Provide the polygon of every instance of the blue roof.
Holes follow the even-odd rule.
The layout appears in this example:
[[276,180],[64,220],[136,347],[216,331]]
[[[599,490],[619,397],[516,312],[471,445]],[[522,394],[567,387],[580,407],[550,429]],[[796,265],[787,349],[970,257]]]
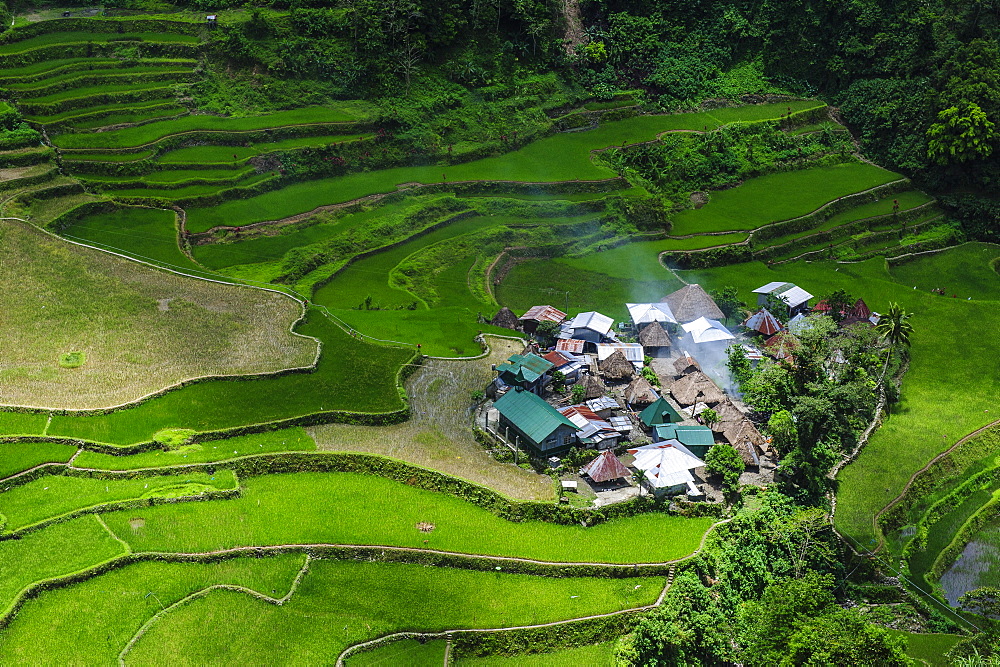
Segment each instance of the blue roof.
[[496,410],[536,443],[541,443],[558,428],[563,425],[571,427],[575,432],[580,428],[553,407],[530,391],[511,389],[494,403]]

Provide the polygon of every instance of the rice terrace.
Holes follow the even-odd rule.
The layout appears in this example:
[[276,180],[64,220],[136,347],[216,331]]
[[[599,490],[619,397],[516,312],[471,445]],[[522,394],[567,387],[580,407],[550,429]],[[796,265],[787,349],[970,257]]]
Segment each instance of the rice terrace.
[[135,0],[87,7],[0,1],[0,511],[0,664],[157,665],[998,665],[1000,654],[1000,207],[989,187],[999,175],[999,27],[958,2],[907,9],[820,2],[808,12],[789,3],[546,0],[519,2]]

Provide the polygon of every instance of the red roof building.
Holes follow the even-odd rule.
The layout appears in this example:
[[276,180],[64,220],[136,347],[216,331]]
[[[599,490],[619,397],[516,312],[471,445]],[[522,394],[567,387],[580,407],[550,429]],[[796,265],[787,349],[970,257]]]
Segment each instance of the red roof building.
[[525,313],[519,319],[525,332],[530,333],[534,333],[540,323],[546,321],[550,321],[558,324],[566,320],[567,314],[549,305],[543,305],[541,306],[534,306]]
[[612,450],[605,450],[592,461],[580,470],[580,475],[587,475],[594,482],[599,483],[628,477],[632,474],[618,459],[614,454]]

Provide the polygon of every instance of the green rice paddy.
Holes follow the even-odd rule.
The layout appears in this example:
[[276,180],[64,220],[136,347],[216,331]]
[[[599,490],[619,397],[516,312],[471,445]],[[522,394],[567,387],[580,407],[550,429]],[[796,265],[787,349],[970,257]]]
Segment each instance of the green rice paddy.
[[0,56],[16,54],[43,47],[64,44],[122,42],[176,43],[195,44],[199,42],[199,38],[195,36],[172,33],[99,33],[77,32],[54,32],[11,43],[0,45]]
[[106,115],[99,118],[84,119],[81,117],[72,121],[72,126],[77,129],[91,129],[119,124],[136,123],[164,118],[169,118],[179,115],[189,113],[187,108],[176,105],[158,105],[152,108],[147,107],[123,113]]
[[231,471],[223,470],[213,474],[189,472],[178,475],[116,480],[69,476],[47,476],[0,493],[0,514],[6,518],[5,531],[10,532],[77,510],[121,501],[145,498],[167,498],[196,497],[206,492],[236,489],[236,477]]
[[[111,85],[107,84],[68,89],[37,97],[23,97],[21,103],[32,106],[45,104],[62,103],[65,108],[69,108],[71,102],[74,108],[89,106],[85,102],[93,98],[99,98],[103,95],[136,93],[156,89],[168,89],[171,84],[163,81],[141,82],[136,83]],[[58,141],[52,142],[61,148],[64,140],[69,142],[69,137],[98,137],[105,133],[97,134],[73,135],[62,135]]]
[[[130,113],[138,114],[157,108],[176,105],[176,99],[171,90],[165,90],[163,97],[138,102],[124,103],[117,103],[92,106],[82,109],[73,109],[56,114],[45,116],[26,114],[25,117],[33,122],[46,125],[59,123],[82,124],[91,124],[111,115],[124,115]],[[120,154],[108,153],[99,153],[101,160],[111,162],[132,160],[137,153]],[[89,159],[84,157],[86,153],[65,154],[68,160]]]
[[[446,551],[518,557],[565,562],[660,562],[683,557],[695,550],[713,518],[688,519],[656,513],[609,521],[590,528],[535,522],[512,523],[451,495],[418,489],[383,478],[345,473],[297,473],[245,479],[241,496],[231,500],[153,506],[138,513],[146,523],[141,531],[132,531],[128,521],[137,514],[135,509],[102,515],[109,527],[138,551],[203,552],[259,544],[364,544],[438,549]],[[654,532],[661,537],[657,541],[635,540],[625,536]],[[428,534],[415,528],[418,522],[431,522],[436,528]]]
[[328,135],[297,137],[278,141],[255,143],[248,146],[223,146],[209,145],[181,148],[165,153],[156,160],[162,164],[230,164],[258,155],[274,151],[317,146],[323,146],[335,143],[349,142],[370,137],[366,134],[354,134],[352,135]]
[[44,463],[65,463],[77,451],[75,447],[56,443],[23,441],[11,443],[0,443],[0,480]]
[[168,450],[158,450],[129,455],[113,455],[84,450],[74,461],[74,467],[104,470],[132,470],[218,462],[249,456],[291,451],[316,451],[316,445],[312,438],[300,427],[235,437],[223,440],[212,440]]
[[236,118],[205,115],[194,115],[178,119],[96,134],[62,135],[54,140],[55,145],[65,149],[122,148],[142,146],[171,135],[199,131],[231,132],[250,131],[287,126],[330,123],[345,123],[365,119],[370,112],[362,103],[343,102],[334,107],[308,107],[258,116]]
[[[396,387],[396,372],[410,358],[413,350],[380,346],[358,340],[313,311],[310,321],[296,329],[298,333],[316,337],[324,342],[323,351],[316,371],[252,380],[222,380],[202,382],[173,391],[137,406],[105,415],[84,416],[54,415],[48,429],[49,434],[123,445],[149,441],[155,433],[164,428],[189,428],[199,432],[292,418],[325,411],[344,410],[367,412],[387,412],[400,409],[402,405]],[[357,377],[365,377],[365,382],[358,382]],[[282,401],[272,400],[281,395]]]
[[751,230],[769,223],[798,217],[809,213],[829,202],[844,196],[875,187],[901,178],[898,174],[864,163],[851,163],[827,167],[818,167],[805,170],[777,173],[748,180],[736,188],[711,193],[711,200],[703,208],[684,211],[674,216],[672,234],[679,235],[724,231]]

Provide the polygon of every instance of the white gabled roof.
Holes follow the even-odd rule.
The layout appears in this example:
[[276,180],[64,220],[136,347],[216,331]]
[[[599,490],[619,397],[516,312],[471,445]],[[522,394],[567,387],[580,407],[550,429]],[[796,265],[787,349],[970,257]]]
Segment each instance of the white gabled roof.
[[662,322],[677,323],[669,305],[664,301],[659,303],[648,303],[638,304],[630,303],[626,304],[632,320],[635,325],[657,322]]
[[801,288],[793,285],[790,289],[783,291],[776,296],[790,307],[796,307],[806,302],[814,296]]
[[709,319],[701,316],[700,318],[692,322],[682,325],[682,329],[691,334],[695,343],[700,343],[729,340],[736,338],[725,326],[718,321]]
[[594,311],[589,311],[577,315],[569,325],[571,329],[587,328],[602,334],[607,334],[610,330],[614,323],[613,319]]
[[781,281],[771,282],[757,289],[753,290],[753,293],[762,294],[770,294],[775,291],[779,288],[791,284]]
[[762,294],[772,294],[790,307],[795,307],[813,298],[813,295],[791,283],[781,282],[772,282],[754,290],[753,293]]

